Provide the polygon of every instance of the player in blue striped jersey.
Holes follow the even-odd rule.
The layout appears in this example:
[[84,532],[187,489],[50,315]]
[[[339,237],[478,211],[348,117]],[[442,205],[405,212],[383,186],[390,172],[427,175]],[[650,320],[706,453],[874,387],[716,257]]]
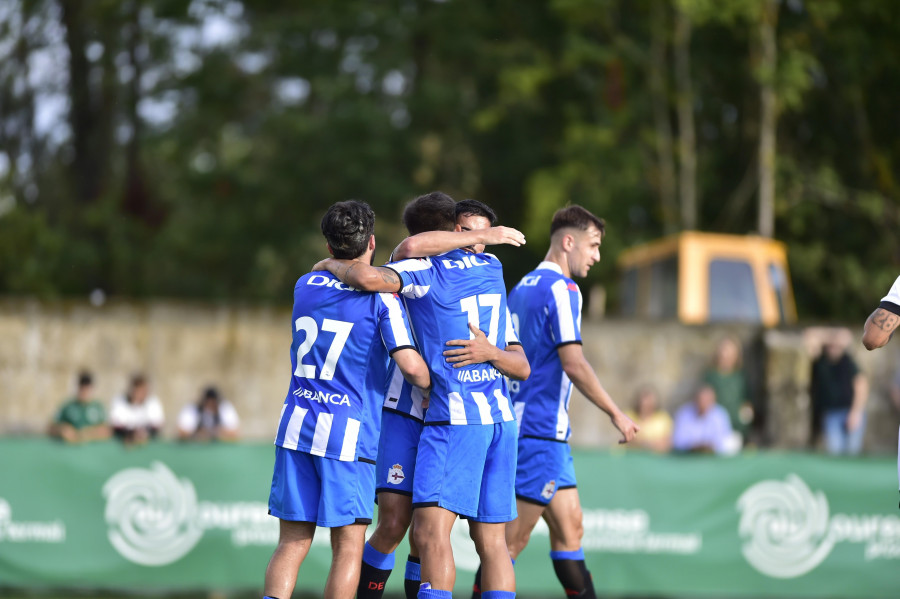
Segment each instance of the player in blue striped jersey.
[[[268,511],[280,520],[280,540],[266,570],[265,596],[287,599],[295,586],[298,570],[308,551],[317,525],[332,528],[333,561],[324,596],[353,598],[356,590],[366,528],[373,513],[374,469],[380,426],[381,406],[388,381],[388,365],[391,357],[410,383],[422,388],[431,385],[427,366],[415,349],[403,306],[397,295],[365,293],[349,287],[328,273],[315,272],[301,276],[294,289],[291,356],[292,375],[276,435],[276,457]],[[373,211],[365,203],[350,201],[333,204],[322,219],[322,230],[331,253],[356,265],[369,265],[375,248]]]
[[[382,418],[383,430],[390,433],[381,436],[376,471],[376,489],[378,508],[378,524],[366,543],[357,599],[378,599],[383,596],[385,584],[394,566],[394,552],[406,534],[412,520],[412,493],[418,446],[424,423],[423,395],[414,387],[404,380],[396,368],[384,402]],[[520,232],[504,227],[491,228],[498,218],[490,207],[475,200],[463,200],[455,204],[456,226],[453,233],[438,231],[417,232],[416,230],[395,249],[392,257],[397,259],[435,255],[463,247],[472,254],[484,252],[484,244],[507,243],[520,246],[525,241]],[[410,537],[410,554],[406,564],[404,585],[408,599],[417,597],[420,578],[419,554],[411,532]],[[476,345],[468,344],[467,353],[479,348],[486,353],[477,361],[484,361],[496,347],[491,345],[484,334],[478,329]],[[462,348],[453,353],[463,353]]]
[[[550,529],[551,556],[556,574],[569,597],[595,597],[594,585],[585,566],[582,546],[582,513],[568,441],[570,433],[568,410],[573,382],[586,397],[609,415],[614,425],[622,434],[622,443],[632,440],[639,429],[615,404],[584,357],[581,345],[581,292],[571,277],[585,277],[592,265],[600,259],[599,249],[605,229],[604,222],[580,206],[569,206],[556,212],[551,222],[551,244],[544,261],[518,283],[509,296],[510,309],[533,370],[531,378],[514,386],[513,399],[520,426],[516,490],[518,518],[507,526],[507,542],[513,560],[523,550],[537,521],[543,516]],[[474,588],[476,598],[481,589],[478,571]]]
[[[414,537],[422,558],[420,597],[449,597],[456,578],[449,533],[458,514],[470,518],[473,540],[485,566],[485,588],[499,598],[514,595],[514,577],[505,542],[504,523],[515,518],[514,481],[516,431],[504,375],[525,379],[530,370],[510,325],[501,267],[495,256],[456,250],[435,257],[391,263],[387,268],[354,269],[353,274],[337,260],[322,265],[348,283],[361,288],[384,291],[402,289],[422,351],[433,374],[433,385],[418,453],[413,492],[415,530]],[[411,202],[403,216],[409,230],[432,228],[439,231],[451,231],[454,224],[453,202],[443,194],[429,194]],[[463,350],[481,342],[481,335],[487,338],[492,349],[488,363],[448,363],[443,353],[446,340],[463,339]],[[397,287],[386,287],[381,281],[395,271],[403,282]]]

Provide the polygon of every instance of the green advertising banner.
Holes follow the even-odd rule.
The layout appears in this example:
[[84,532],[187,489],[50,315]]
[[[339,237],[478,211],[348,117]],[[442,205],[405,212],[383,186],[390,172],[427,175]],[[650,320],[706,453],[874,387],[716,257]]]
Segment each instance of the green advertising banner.
[[[660,456],[632,453],[599,453],[580,451],[574,457],[584,511],[584,549],[599,594],[624,595],[772,597],[900,597],[900,517],[897,506],[896,462],[890,459],[840,459],[804,454],[757,453],[729,458]],[[70,447],[46,440],[0,440],[0,588],[65,588],[151,590],[261,590],[265,567],[277,540],[278,524],[265,509],[275,451],[271,445],[227,444],[198,445],[158,443],[130,450],[112,442]],[[515,566],[519,596],[558,596],[562,593],[550,564],[548,530],[541,522]],[[321,593],[330,562],[329,531],[319,530],[308,558],[301,569],[297,589]],[[458,571],[456,596],[467,597],[478,561],[464,521],[457,521],[452,538]],[[400,547],[388,590],[401,593],[406,547]]]

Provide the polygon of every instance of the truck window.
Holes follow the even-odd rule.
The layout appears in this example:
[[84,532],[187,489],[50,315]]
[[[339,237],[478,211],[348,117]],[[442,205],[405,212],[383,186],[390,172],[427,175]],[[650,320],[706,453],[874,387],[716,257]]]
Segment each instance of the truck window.
[[710,262],[709,269],[709,322],[728,321],[761,322],[760,311],[756,289],[751,266],[747,262],[736,260],[715,259]]
[[676,256],[651,264],[651,281],[649,295],[647,299],[647,316],[654,318],[676,318],[678,314],[678,261]]
[[629,268],[624,273],[622,284],[622,302],[621,311],[624,316],[633,317],[637,314],[638,273],[636,268]]
[[779,323],[783,324],[786,322],[787,284],[787,278],[781,265],[777,263],[773,262],[769,264],[768,271],[770,282],[775,292],[779,313]]

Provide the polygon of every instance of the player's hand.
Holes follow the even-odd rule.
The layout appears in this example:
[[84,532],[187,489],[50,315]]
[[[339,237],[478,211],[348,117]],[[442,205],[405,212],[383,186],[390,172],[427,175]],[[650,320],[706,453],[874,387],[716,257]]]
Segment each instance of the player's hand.
[[312,267],[311,272],[322,271],[329,271],[328,264],[331,259],[329,257],[328,259],[324,259],[318,262]]
[[619,444],[624,444],[633,440],[641,428],[622,412],[619,412],[611,418],[613,424],[621,433],[623,438],[619,440]]
[[453,364],[454,369],[473,364],[488,362],[496,356],[497,348],[487,338],[484,332],[470,323],[469,328],[472,332],[475,338],[468,340],[450,340],[445,345],[457,348],[444,351],[443,354],[447,362]]
[[499,245],[503,244],[512,245],[518,247],[526,244],[524,234],[514,228],[502,226],[497,226],[482,230],[484,233],[483,243],[486,245]]

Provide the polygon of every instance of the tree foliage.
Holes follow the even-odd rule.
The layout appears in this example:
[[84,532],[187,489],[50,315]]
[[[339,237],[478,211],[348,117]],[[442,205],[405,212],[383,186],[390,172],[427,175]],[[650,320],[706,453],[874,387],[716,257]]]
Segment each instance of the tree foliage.
[[[149,0],[78,2],[11,0],[0,6],[0,292],[46,296],[81,295],[99,287],[114,295],[286,301],[293,281],[324,253],[317,222],[329,203],[348,198],[366,199],[376,209],[380,259],[403,236],[398,217],[404,203],[419,193],[439,188],[458,198],[475,197],[495,206],[504,223],[524,229],[530,242],[524,250],[500,250],[510,283],[541,259],[553,210],[568,203],[580,203],[608,220],[603,261],[590,278],[615,287],[615,258],[621,249],[681,228],[686,223],[679,207],[691,193],[697,198],[690,216],[699,229],[747,234],[757,228],[762,86],[770,85],[775,100],[774,231],[788,246],[800,312],[805,318],[860,318],[890,285],[900,265],[900,194],[896,64],[900,51],[900,4],[875,0],[787,0],[775,3],[775,67],[762,60],[759,31],[767,14],[759,0],[554,0],[547,2],[448,0],[261,2],[254,0]],[[688,51],[689,70],[676,65],[680,50]]]

